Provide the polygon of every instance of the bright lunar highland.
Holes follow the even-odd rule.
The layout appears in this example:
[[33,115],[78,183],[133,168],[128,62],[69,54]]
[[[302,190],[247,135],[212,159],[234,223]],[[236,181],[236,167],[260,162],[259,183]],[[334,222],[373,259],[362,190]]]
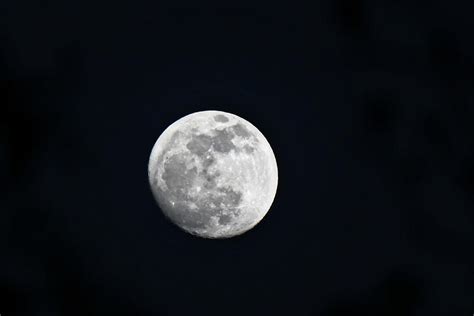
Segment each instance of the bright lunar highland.
[[173,123],[160,135],[151,152],[148,168],[149,180],[153,194],[164,214],[174,223],[187,232],[206,238],[227,238],[244,233],[259,223],[269,210],[276,194],[278,179],[278,171],[275,157],[270,145],[261,132],[249,122],[233,114],[217,111],[203,111],[190,114]]

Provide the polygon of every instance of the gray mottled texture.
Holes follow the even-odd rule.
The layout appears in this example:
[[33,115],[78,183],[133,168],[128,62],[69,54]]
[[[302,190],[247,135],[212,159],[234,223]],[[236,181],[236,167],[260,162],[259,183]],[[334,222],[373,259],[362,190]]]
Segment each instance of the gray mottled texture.
[[[218,220],[219,224],[226,225],[232,221],[232,215],[236,215],[240,212],[237,209],[242,199],[242,193],[234,191],[231,187],[217,187],[216,180],[221,173],[217,171],[211,173],[208,168],[215,160],[213,156],[203,159],[203,165],[202,171],[197,172],[197,166],[189,167],[192,160],[193,162],[193,156],[189,154],[170,156],[164,164],[164,171],[161,176],[167,186],[167,190],[161,190],[162,194],[168,198],[162,203],[164,208],[168,209],[167,215],[170,219],[188,231],[195,232],[205,229],[211,225],[211,220],[214,215]],[[191,153],[203,156],[203,149],[209,145],[209,138],[198,135],[193,137],[187,146]],[[203,189],[208,190],[197,196],[192,196],[188,193],[193,189],[193,184],[196,178],[203,179]],[[195,205],[195,210],[190,206]],[[189,146],[190,142],[194,145]]]
[[215,110],[209,117],[199,113],[196,120],[187,118],[177,131],[176,122],[159,139],[152,152],[149,165],[150,184],[160,207],[170,220],[184,230],[196,235],[209,238],[224,238],[234,236],[246,231],[258,223],[270,206],[276,190],[277,176],[273,154],[266,140],[259,136],[241,121],[231,114],[214,114]]
[[197,134],[199,135],[193,135],[191,139],[187,144],[186,147],[187,147],[189,151],[199,156],[201,156],[210,149],[214,141],[215,140],[211,137],[207,135],[201,134]]
[[238,136],[245,138],[248,138],[252,136],[252,134],[246,127],[241,124],[235,124],[237,125],[233,125],[232,128],[233,132]]
[[215,151],[223,153],[226,153],[235,148],[234,144],[232,143],[232,139],[233,139],[235,135],[230,131],[226,128],[227,129],[220,130],[216,130],[216,136],[213,137],[213,147]]
[[187,165],[184,159],[178,155],[174,155],[168,159],[165,163],[164,173],[161,176],[167,185],[169,192],[174,199],[179,200],[186,198],[186,194],[187,190],[192,184],[197,175],[197,168],[187,169]]
[[220,122],[225,123],[229,121],[229,120],[225,115],[219,114],[214,116],[214,120],[217,122]]

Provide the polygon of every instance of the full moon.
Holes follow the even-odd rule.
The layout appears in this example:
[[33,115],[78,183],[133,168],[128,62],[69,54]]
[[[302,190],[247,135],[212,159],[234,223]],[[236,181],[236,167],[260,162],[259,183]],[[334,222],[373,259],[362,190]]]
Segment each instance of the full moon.
[[278,173],[276,160],[270,144],[259,130],[249,122],[233,114],[219,111],[200,111],[183,117],[172,124],[160,135],[151,152],[148,167],[149,182],[156,201],[167,218],[186,232],[205,238],[229,238],[248,231],[261,221],[271,207],[276,193],[278,181]]

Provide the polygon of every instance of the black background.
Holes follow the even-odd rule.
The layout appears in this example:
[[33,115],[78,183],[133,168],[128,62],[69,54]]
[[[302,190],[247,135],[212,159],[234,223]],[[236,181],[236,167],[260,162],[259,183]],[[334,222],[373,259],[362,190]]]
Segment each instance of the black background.
[[[294,2],[285,6],[270,2],[228,4],[224,2],[160,4],[156,1],[77,2],[65,1],[11,1],[1,3],[0,181],[0,315],[449,315],[472,315],[474,311],[474,142],[474,51],[470,8],[445,1],[322,0],[305,5]],[[274,149],[279,168],[279,187],[273,206],[263,221],[248,233],[229,240],[204,240],[184,233],[164,218],[150,193],[146,167],[154,141],[169,124],[191,112],[208,109],[223,110],[244,117],[260,129]]]

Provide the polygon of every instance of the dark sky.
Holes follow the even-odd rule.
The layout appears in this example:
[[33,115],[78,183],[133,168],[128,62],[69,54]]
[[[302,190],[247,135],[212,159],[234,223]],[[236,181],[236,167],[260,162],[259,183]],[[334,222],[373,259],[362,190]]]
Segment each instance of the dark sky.
[[[472,38],[472,9],[442,1],[325,0],[306,5],[293,1],[286,6],[260,1],[230,5],[226,1],[162,4],[157,1],[18,1],[2,2],[0,13],[0,308],[1,316],[150,315],[473,315],[474,307],[474,46]],[[259,128],[273,147],[279,167],[279,187],[273,206],[263,221],[248,233],[229,240],[205,240],[186,234],[167,221],[154,201],[148,185],[147,164],[152,145],[167,126],[186,114],[207,109],[223,110],[241,116]]]

